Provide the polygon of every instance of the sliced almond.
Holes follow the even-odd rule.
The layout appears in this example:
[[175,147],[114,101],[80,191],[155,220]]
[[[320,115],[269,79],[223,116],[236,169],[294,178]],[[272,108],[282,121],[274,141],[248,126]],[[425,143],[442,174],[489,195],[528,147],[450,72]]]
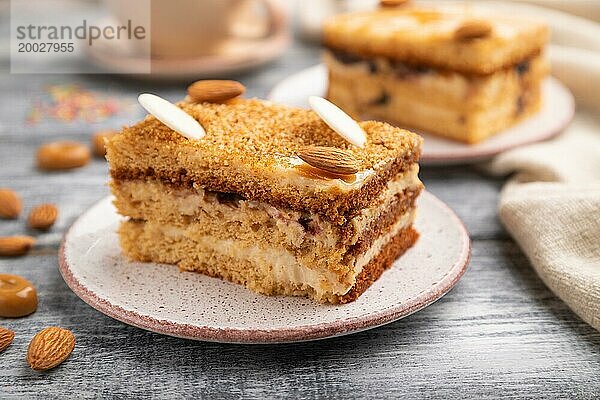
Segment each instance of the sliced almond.
[[199,103],[202,102],[221,103],[239,96],[245,92],[245,86],[239,82],[230,80],[203,80],[192,83],[188,88],[188,94],[192,101]]
[[104,131],[96,132],[92,138],[92,148],[94,155],[101,158],[105,157],[106,153],[105,141],[108,140],[119,133],[113,130],[106,130]]
[[409,2],[409,0],[380,0],[379,3],[380,7],[397,7],[405,4]]
[[358,124],[358,123],[342,110],[334,104],[324,98],[316,96],[310,96],[308,100],[313,111],[333,130],[346,140],[352,144],[359,147],[364,147],[367,140],[365,132]]
[[24,255],[28,252],[35,243],[35,238],[28,236],[7,236],[3,237],[0,237],[0,256],[7,256],[11,257]]
[[57,366],[66,360],[74,349],[75,343],[75,337],[71,331],[57,327],[50,327],[44,329],[36,334],[29,344],[27,355],[27,361],[33,370],[42,371],[48,370]]
[[18,217],[22,209],[22,202],[19,196],[13,190],[6,188],[0,188],[0,217],[8,219],[14,219]]
[[477,20],[468,20],[456,29],[454,33],[454,37],[456,40],[463,41],[487,37],[492,33],[492,26],[487,21]]
[[28,223],[31,228],[35,229],[46,230],[50,228],[55,222],[57,218],[58,214],[58,208],[53,204],[46,203],[48,204],[42,204],[38,206],[31,210],[28,217]]
[[8,348],[13,341],[15,336],[14,332],[8,329],[1,327],[0,328],[0,352],[4,351],[7,347]]
[[84,145],[80,143],[71,141],[59,141],[45,144],[39,147],[37,153],[37,162],[38,168],[45,170],[63,170],[81,167],[87,164],[91,157],[89,149]]
[[353,154],[347,151],[332,147],[312,146],[313,147],[308,147],[297,153],[298,157],[311,166],[324,171],[339,175],[347,175],[354,174],[359,171],[358,163]]
[[200,139],[205,135],[205,131],[199,122],[180,108],[166,100],[156,95],[144,93],[138,96],[138,100],[142,107],[164,124],[173,130],[186,138],[195,140]]

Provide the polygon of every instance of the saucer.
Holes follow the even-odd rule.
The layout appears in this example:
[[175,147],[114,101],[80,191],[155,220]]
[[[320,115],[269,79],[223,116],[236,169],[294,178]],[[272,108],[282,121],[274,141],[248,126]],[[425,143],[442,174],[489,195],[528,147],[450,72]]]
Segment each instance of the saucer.
[[[108,73],[116,73],[130,75],[143,79],[168,81],[191,80],[206,78],[216,78],[242,72],[270,62],[280,56],[287,48],[291,42],[290,34],[287,30],[285,21],[280,21],[271,35],[265,38],[257,39],[250,39],[230,38],[220,45],[218,53],[181,59],[170,59],[154,58],[150,60],[150,73],[135,73],[131,71],[147,71],[148,59],[124,48],[123,44],[116,40],[98,40],[97,44],[86,48],[89,61]],[[99,26],[110,25],[107,20],[98,22]]]

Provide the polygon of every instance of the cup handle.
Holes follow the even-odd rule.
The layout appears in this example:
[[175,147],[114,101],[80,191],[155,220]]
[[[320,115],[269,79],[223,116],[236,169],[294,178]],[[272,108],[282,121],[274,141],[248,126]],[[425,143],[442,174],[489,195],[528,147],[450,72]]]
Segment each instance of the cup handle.
[[264,37],[275,36],[279,34],[287,28],[287,14],[284,8],[278,0],[257,0],[263,3],[267,12],[268,16],[269,24],[269,28],[266,33]]
[[247,35],[241,34],[234,32],[238,29],[233,29],[232,34],[238,38],[255,39],[263,39],[282,34],[287,28],[287,21],[288,17],[285,9],[278,0],[250,0],[263,5],[264,9],[266,12],[266,18],[268,25],[263,35]]

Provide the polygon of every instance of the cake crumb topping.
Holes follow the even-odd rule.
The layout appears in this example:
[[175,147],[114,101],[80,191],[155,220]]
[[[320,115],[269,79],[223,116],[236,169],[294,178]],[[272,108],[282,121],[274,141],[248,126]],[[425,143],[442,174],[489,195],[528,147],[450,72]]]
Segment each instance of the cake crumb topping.
[[338,135],[313,111],[274,104],[270,102],[256,99],[232,99],[225,104],[213,103],[195,103],[186,101],[176,104],[205,128],[206,136],[201,140],[187,140],[151,115],[134,126],[123,129],[124,138],[133,135],[140,139],[148,140],[176,148],[183,146],[207,155],[216,163],[239,160],[257,167],[269,167],[283,157],[293,157],[302,149],[308,146],[325,146],[348,150],[356,159],[359,170],[373,169],[399,157],[410,157],[412,152],[419,152],[422,140],[418,135],[382,122],[368,121],[358,123],[368,138],[364,148],[357,148]]

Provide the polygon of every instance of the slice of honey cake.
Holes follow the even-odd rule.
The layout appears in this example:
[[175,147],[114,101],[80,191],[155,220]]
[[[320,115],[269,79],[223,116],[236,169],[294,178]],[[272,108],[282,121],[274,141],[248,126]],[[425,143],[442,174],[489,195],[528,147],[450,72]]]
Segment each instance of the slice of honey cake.
[[206,133],[199,139],[186,138],[151,115],[107,141],[107,156],[110,165],[111,187],[119,213],[127,217],[119,231],[122,249],[131,259],[176,264],[182,270],[198,272],[244,285],[257,292],[270,295],[308,296],[320,302],[343,303],[355,300],[407,249],[413,245],[418,236],[412,224],[415,216],[415,201],[422,188],[418,175],[418,161],[422,140],[417,135],[381,122],[370,121],[358,123],[367,140],[362,148],[351,144],[330,127],[316,112],[279,105],[256,99],[234,98],[223,103],[195,102],[190,97],[176,106],[201,124]]
[[417,6],[384,7],[376,10],[337,15],[324,24],[325,64],[328,70],[329,82],[327,98],[356,118],[375,118],[419,129],[464,142],[475,143],[507,128],[538,110],[541,102],[541,84],[549,69],[542,52],[548,39],[548,29],[544,24],[512,16],[480,15],[469,9],[447,5],[440,1],[438,6],[425,8]]

